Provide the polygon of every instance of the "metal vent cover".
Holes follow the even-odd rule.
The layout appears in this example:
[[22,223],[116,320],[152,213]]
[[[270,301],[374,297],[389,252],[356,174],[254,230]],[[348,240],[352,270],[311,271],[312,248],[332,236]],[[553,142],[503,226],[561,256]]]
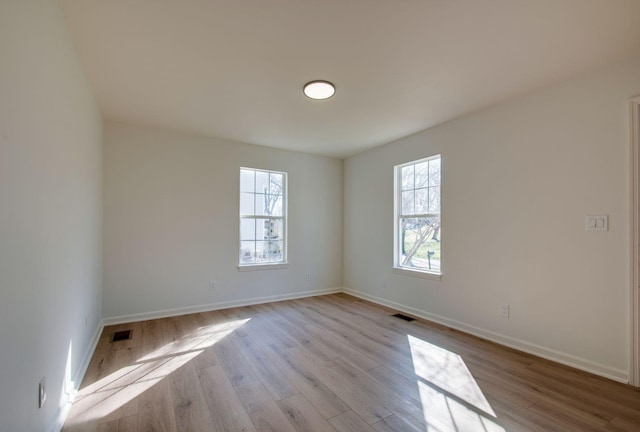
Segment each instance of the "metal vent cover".
[[396,313],[396,314],[391,315],[393,316],[409,322],[416,320],[413,318],[400,313]]
[[111,342],[116,342],[126,340],[131,340],[132,330],[128,329],[130,330],[125,330],[114,332],[111,339]]

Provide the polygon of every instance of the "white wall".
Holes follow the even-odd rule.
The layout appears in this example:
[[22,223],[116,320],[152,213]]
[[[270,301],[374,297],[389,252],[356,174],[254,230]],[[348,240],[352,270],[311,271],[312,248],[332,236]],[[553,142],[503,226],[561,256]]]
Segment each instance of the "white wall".
[[[47,0],[9,0],[0,3],[0,425],[0,432],[47,431],[54,429],[67,400],[64,382],[82,375],[82,364],[89,352],[101,317],[101,165],[102,121],[95,102],[73,48],[56,1]],[[46,405],[40,410],[37,406],[37,384],[46,375],[48,391]]]
[[[622,380],[627,380],[629,331],[629,177],[628,99],[640,93],[640,60],[611,67],[450,122],[345,160],[344,284],[356,294],[397,306],[445,323],[511,345]],[[441,153],[443,169],[442,208],[442,236],[443,276],[440,282],[392,273],[393,165]],[[586,214],[609,214],[609,232],[585,232]],[[499,318],[499,303],[511,304],[511,319]]]
[[[105,128],[104,170],[105,174],[105,240],[104,316],[108,318],[127,316],[119,321],[154,316],[160,311],[181,312],[245,303],[258,299],[284,297],[342,287],[342,161],[338,160],[161,130],[107,122]],[[289,269],[238,272],[239,170],[241,166],[289,172]],[[209,281],[217,281],[215,293],[209,293]],[[306,281],[305,274],[310,273],[312,281]]]

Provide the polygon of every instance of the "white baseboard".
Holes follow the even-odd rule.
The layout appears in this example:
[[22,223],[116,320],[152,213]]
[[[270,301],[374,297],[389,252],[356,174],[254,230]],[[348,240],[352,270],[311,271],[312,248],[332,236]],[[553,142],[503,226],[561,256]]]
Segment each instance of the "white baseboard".
[[629,376],[628,371],[614,368],[572,355],[515,338],[467,324],[463,322],[447,318],[405,305],[352,289],[344,288],[344,293],[407,313],[466,333],[540,357],[616,381],[627,384],[629,383]]
[[102,320],[105,326],[164,318],[194,313],[204,312],[265,303],[331,294],[343,292],[343,288],[328,288],[328,289],[281,294],[273,296],[258,297],[239,300],[221,302],[178,308],[112,317]]
[[87,370],[96,348],[105,325],[102,319],[98,324],[98,325],[93,335],[90,346],[86,353],[83,361],[79,368],[76,372],[73,379],[77,389],[79,387],[82,381]]

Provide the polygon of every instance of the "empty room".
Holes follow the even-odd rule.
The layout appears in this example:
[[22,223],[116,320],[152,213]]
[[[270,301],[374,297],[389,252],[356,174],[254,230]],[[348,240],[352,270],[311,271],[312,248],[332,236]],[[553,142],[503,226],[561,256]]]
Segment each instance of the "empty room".
[[640,432],[640,0],[1,0],[0,5],[0,432],[298,431],[521,432]]

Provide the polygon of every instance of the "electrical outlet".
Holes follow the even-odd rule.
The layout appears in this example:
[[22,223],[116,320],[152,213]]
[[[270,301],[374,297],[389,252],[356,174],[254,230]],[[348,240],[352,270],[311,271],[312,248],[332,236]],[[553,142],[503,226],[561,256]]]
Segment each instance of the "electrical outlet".
[[311,281],[311,275],[310,273],[306,273],[305,276],[305,280],[307,281]]
[[210,281],[209,286],[209,291],[210,293],[214,293],[216,289],[217,283],[216,281]]
[[499,307],[499,312],[501,317],[505,318],[509,318],[510,316],[510,309],[509,304],[501,304]]
[[46,399],[46,377],[43,377],[39,383],[38,388],[38,408],[42,408],[44,406]]
[[386,289],[387,285],[387,283],[386,279],[382,279],[380,286],[382,290]]
[[586,231],[608,231],[608,215],[587,215],[585,218],[585,227]]

